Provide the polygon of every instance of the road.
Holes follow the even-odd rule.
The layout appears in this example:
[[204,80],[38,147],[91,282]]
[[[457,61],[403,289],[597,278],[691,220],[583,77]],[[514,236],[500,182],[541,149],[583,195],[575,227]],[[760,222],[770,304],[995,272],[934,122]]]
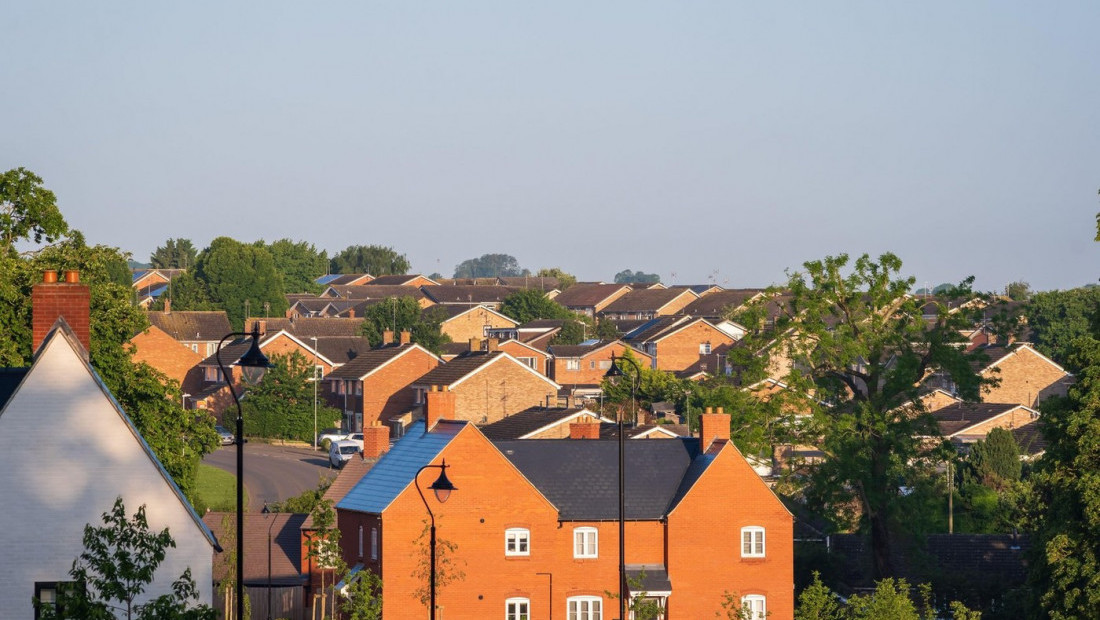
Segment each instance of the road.
[[[261,511],[265,502],[282,501],[318,486],[321,476],[334,477],[337,471],[329,468],[327,453],[320,450],[313,452],[309,446],[301,447],[249,442],[245,444],[244,459],[245,474],[244,479],[249,511]],[[236,446],[230,445],[221,447],[204,458],[203,462],[236,475]]]

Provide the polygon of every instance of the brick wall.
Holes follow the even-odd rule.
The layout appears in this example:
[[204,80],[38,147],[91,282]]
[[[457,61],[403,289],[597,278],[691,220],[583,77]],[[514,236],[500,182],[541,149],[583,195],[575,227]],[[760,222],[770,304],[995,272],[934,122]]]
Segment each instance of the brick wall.
[[72,281],[51,282],[43,281],[32,288],[32,350],[37,350],[57,319],[63,317],[86,351],[90,351],[90,290],[88,286],[78,282],[78,277],[75,272],[66,272],[66,277]]
[[[721,331],[705,323],[699,322],[680,330],[657,342],[657,368],[662,370],[671,371],[683,370],[700,360],[700,344],[710,342],[712,350],[722,345],[730,345],[734,342],[733,338]],[[720,360],[725,356],[718,354]]]
[[531,357],[535,359],[535,370],[544,376],[547,376],[548,370],[548,361],[549,357],[545,352],[534,350],[513,340],[508,340],[498,343],[497,349],[505,352],[518,359]]
[[363,387],[361,406],[363,413],[363,426],[369,426],[376,420],[386,423],[390,418],[407,412],[415,406],[415,392],[409,387],[414,381],[439,365],[438,359],[422,350],[414,348],[368,377]]
[[1065,395],[1073,378],[1064,371],[1059,369],[1028,347],[1021,347],[996,366],[999,372],[986,371],[982,375],[995,377],[1000,380],[1000,385],[987,392],[983,390],[982,401],[992,403],[1016,403],[1036,409],[1044,399],[1056,395]]
[[557,391],[555,387],[539,376],[522,367],[518,362],[502,357],[451,389],[456,394],[456,419],[470,421],[478,424],[491,423],[528,408],[544,404],[547,394]]
[[483,338],[485,324],[495,328],[513,327],[517,325],[514,321],[508,320],[496,314],[479,307],[462,315],[453,318],[441,324],[441,332],[451,337],[452,342],[467,342],[471,338]]
[[130,344],[133,350],[133,361],[146,363],[178,382],[182,393],[196,394],[201,388],[203,381],[203,372],[197,365],[205,358],[187,346],[176,340],[157,327],[152,326],[131,339]]
[[601,367],[601,362],[609,362],[613,352],[616,357],[622,357],[628,348],[640,367],[647,368],[652,366],[652,358],[624,344],[615,343],[579,359],[579,369],[570,371],[567,367],[566,358],[555,358],[551,363],[551,378],[561,385],[599,385],[610,366]]

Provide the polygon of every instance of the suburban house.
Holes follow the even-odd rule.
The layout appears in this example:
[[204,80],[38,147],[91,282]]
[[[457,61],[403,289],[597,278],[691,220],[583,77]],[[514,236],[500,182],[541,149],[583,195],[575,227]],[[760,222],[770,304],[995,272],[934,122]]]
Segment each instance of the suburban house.
[[[493,423],[478,427],[484,436],[493,441],[526,439],[599,438],[599,426],[601,422],[612,422],[583,407],[544,407],[540,406],[527,409]],[[588,425],[595,425],[595,433]]]
[[621,341],[601,341],[577,345],[551,345],[549,351],[553,357],[549,375],[555,382],[567,387],[578,387],[597,388],[601,385],[605,373],[610,369],[612,356],[623,357],[628,351],[641,367],[652,367],[653,363],[652,357],[633,348]]
[[984,439],[993,428],[1011,430],[1030,425],[1039,418],[1039,412],[1026,406],[1012,403],[974,403],[960,402],[937,409],[932,413],[942,436],[959,444],[967,444]]
[[420,274],[402,274],[400,275],[387,275],[379,276],[365,284],[373,286],[383,285],[400,286],[413,286],[417,287],[438,285],[439,283],[427,277]]
[[[444,618],[567,618],[571,620],[600,620],[617,617],[619,581],[618,442],[595,439],[526,439],[492,442],[471,423],[436,418],[447,413],[446,401],[437,410],[429,403],[427,420],[416,423],[337,505],[343,557],[356,575],[368,570],[382,577],[384,617],[420,617],[425,613],[424,572],[428,503],[445,549],[440,555],[444,573],[437,583],[437,607]],[[753,611],[756,617],[792,618],[794,613],[793,560],[793,517],[729,441],[729,416],[703,417],[703,438],[624,442],[625,512],[623,545],[629,597],[645,597],[663,606],[665,620],[711,618],[729,608],[730,600]],[[445,463],[447,477],[456,487],[445,504],[419,488],[427,488]]]
[[[728,346],[737,342],[734,338],[705,319],[686,316],[656,317],[623,336],[623,341],[653,358],[653,368],[669,371],[682,371],[701,361],[705,362],[710,358],[714,358],[716,349],[721,346]],[[721,362],[717,359],[715,365]]]
[[225,311],[171,311],[170,306],[162,312],[147,312],[146,316],[151,324],[190,348],[204,358],[214,354],[221,339],[233,330]]
[[358,302],[365,302],[372,301],[376,302],[405,297],[410,297],[417,301],[421,308],[430,307],[436,303],[425,296],[421,287],[398,285],[329,285],[320,297],[353,301]]
[[352,432],[359,432],[379,421],[386,426],[403,425],[401,418],[417,407],[416,392],[409,386],[442,363],[441,359],[419,345],[409,343],[408,332],[403,332],[400,342],[387,344],[363,353],[327,375],[322,382],[326,403],[344,412],[345,428]]
[[555,399],[561,386],[504,351],[478,351],[468,353],[439,366],[413,382],[412,386],[417,404],[425,404],[429,392],[442,391],[453,404],[451,419],[467,420],[476,424],[491,423],[533,406],[544,404],[549,396]]
[[633,289],[629,286],[624,284],[582,283],[576,283],[555,297],[554,301],[573,311],[586,315],[593,318],[607,306]]
[[[74,561],[84,549],[83,536],[85,525],[103,526],[102,514],[111,510],[117,498],[122,497],[129,517],[144,505],[148,523],[155,532],[167,528],[177,544],[168,549],[152,583],[137,603],[172,592],[171,584],[189,568],[203,603],[213,603],[212,572],[214,552],[221,549],[88,360],[90,339],[89,288],[79,282],[77,271],[66,272],[64,282],[57,282],[56,273],[51,271],[32,290],[34,360],[29,368],[0,368],[0,485],[5,507],[0,512],[0,543],[5,560],[0,567],[0,609],[4,617],[37,618],[31,599],[47,600],[67,581]],[[44,429],[54,429],[47,441],[31,440],[43,436]]]
[[156,326],[150,326],[130,339],[133,362],[138,363],[145,363],[177,382],[184,397],[184,407],[187,408],[187,398],[201,389],[203,382],[203,372],[198,366],[204,357],[185,344],[174,338]]
[[993,403],[1015,403],[1032,408],[1039,408],[1042,401],[1051,396],[1064,396],[1075,380],[1072,374],[1034,349],[1031,345],[1025,343],[1007,346],[991,345],[976,349],[988,355],[989,361],[978,373],[984,377],[993,377],[999,379],[1000,385],[983,391],[982,401]]
[[357,286],[367,284],[375,279],[371,274],[327,274],[316,279],[315,282],[320,285],[326,286],[330,285],[343,286]]
[[520,289],[513,287],[494,285],[487,286],[481,285],[435,285],[420,287],[423,293],[433,304],[465,306],[475,306],[482,305],[497,309],[505,298]]
[[450,337],[452,342],[466,342],[473,338],[487,338],[490,329],[506,329],[518,327],[518,322],[496,311],[493,307],[482,305],[471,306],[458,306],[445,306],[444,310],[448,316],[440,325],[440,332]]
[[764,294],[764,289],[727,289],[703,295],[698,299],[687,305],[683,310],[683,314],[715,320],[727,316],[729,312],[738,308],[747,302]]
[[597,312],[597,316],[614,320],[647,319],[678,314],[688,305],[700,297],[690,289],[679,288],[677,289],[650,288],[631,291],[617,298]]

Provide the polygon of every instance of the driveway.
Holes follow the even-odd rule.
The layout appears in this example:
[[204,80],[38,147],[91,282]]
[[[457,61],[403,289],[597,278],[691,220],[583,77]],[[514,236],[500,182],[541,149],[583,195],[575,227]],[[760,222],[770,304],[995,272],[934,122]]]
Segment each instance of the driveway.
[[[319,449],[316,453],[308,446],[303,447],[249,442],[244,445],[244,479],[250,513],[262,510],[264,503],[282,501],[317,487],[322,477],[334,477],[338,471],[330,468],[327,453]],[[236,475],[236,445],[221,447],[204,458],[203,462]]]

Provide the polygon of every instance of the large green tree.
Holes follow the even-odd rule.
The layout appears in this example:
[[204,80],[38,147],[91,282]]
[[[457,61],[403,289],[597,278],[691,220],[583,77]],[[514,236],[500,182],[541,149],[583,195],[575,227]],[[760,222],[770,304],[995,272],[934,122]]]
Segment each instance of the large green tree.
[[150,264],[156,269],[188,269],[194,267],[197,256],[197,250],[189,239],[179,238],[180,239],[169,238],[163,246],[158,246],[150,256]]
[[266,246],[273,258],[276,270],[281,274],[285,291],[293,293],[310,292],[314,293],[319,292],[321,287],[315,283],[316,278],[325,274],[329,264],[326,251],[319,251],[311,244],[305,241],[295,242],[289,239],[281,239]]
[[390,330],[396,335],[405,330],[409,331],[412,343],[416,343],[438,354],[443,344],[450,342],[450,338],[441,332],[441,325],[446,316],[441,308],[432,307],[422,310],[416,300],[411,297],[391,298],[370,306],[364,311],[362,333],[367,338],[373,348],[382,345],[384,332]]
[[507,254],[485,254],[477,258],[468,259],[456,266],[453,278],[480,278],[503,277],[514,277],[528,275],[529,271],[521,267],[515,257]]
[[226,311],[232,325],[238,330],[242,329],[246,316],[282,316],[288,307],[282,276],[277,270],[271,253],[262,245],[242,243],[227,237],[218,237],[197,258],[195,276],[204,282],[206,291],[212,304]]
[[922,386],[931,380],[952,380],[961,398],[977,401],[982,381],[971,368],[976,356],[960,348],[960,330],[974,320],[964,312],[950,312],[947,301],[970,297],[967,286],[948,292],[933,319],[922,317],[923,300],[909,297],[915,278],[900,276],[902,261],[889,252],[875,260],[865,254],[851,263],[847,254],[804,263],[803,270],[791,274],[785,287],[790,299],[770,331],[764,329],[762,306],[770,301],[765,297],[750,303],[743,319],[752,328],[744,346],[734,347],[731,359],[738,365],[760,370],[758,350],[789,360],[781,380],[790,388],[784,394],[797,403],[795,410],[807,413],[803,442],[819,445],[827,458],[815,467],[806,493],[810,500],[847,522],[854,518],[869,532],[877,579],[894,575],[891,552],[898,535],[906,526],[902,488],[933,479],[931,467],[948,457],[919,438],[938,436],[937,426],[918,400]]
[[1033,482],[1034,495],[1030,503],[1035,525],[1031,585],[1042,615],[1057,620],[1076,618],[1095,618],[1100,607],[1100,340],[1085,336],[1073,342],[1069,361],[1079,370],[1077,384],[1071,389],[1068,398],[1044,401],[1042,428],[1048,443],[1046,451],[1037,466]]
[[1068,365],[1073,341],[1093,333],[1094,319],[1100,312],[1100,287],[1083,287],[1068,290],[1040,292],[1032,295],[1024,312],[1028,325],[1032,331],[1031,339],[1039,351],[1061,364],[1067,364],[1071,371],[1079,370]]
[[521,289],[509,295],[502,300],[499,311],[503,314],[522,324],[538,319],[575,319],[578,315],[561,305],[546,297],[545,293],[536,289]]
[[367,273],[375,276],[397,274],[407,274],[411,266],[405,254],[401,254],[391,247],[378,245],[352,245],[332,257],[329,270],[333,273]]
[[577,282],[576,276],[568,273],[557,267],[551,268],[541,268],[536,274],[537,277],[552,277],[557,279],[559,284],[559,290],[565,290]]
[[614,278],[615,284],[629,284],[633,283],[650,284],[660,282],[660,276],[655,273],[646,273],[642,271],[634,271],[627,269],[617,273]]
[[[271,360],[274,366],[265,372],[260,384],[249,389],[248,397],[242,400],[246,434],[261,437],[288,439],[311,442],[314,435],[314,389],[310,380],[312,376],[312,362],[296,351],[288,355],[275,355]],[[340,412],[320,401],[317,410],[317,428],[332,427],[340,418]]]
[[56,204],[56,195],[44,186],[41,177],[21,167],[0,174],[0,252],[5,254],[11,251],[17,241],[33,239],[34,243],[40,243],[44,240],[51,243],[65,235],[69,229]]

